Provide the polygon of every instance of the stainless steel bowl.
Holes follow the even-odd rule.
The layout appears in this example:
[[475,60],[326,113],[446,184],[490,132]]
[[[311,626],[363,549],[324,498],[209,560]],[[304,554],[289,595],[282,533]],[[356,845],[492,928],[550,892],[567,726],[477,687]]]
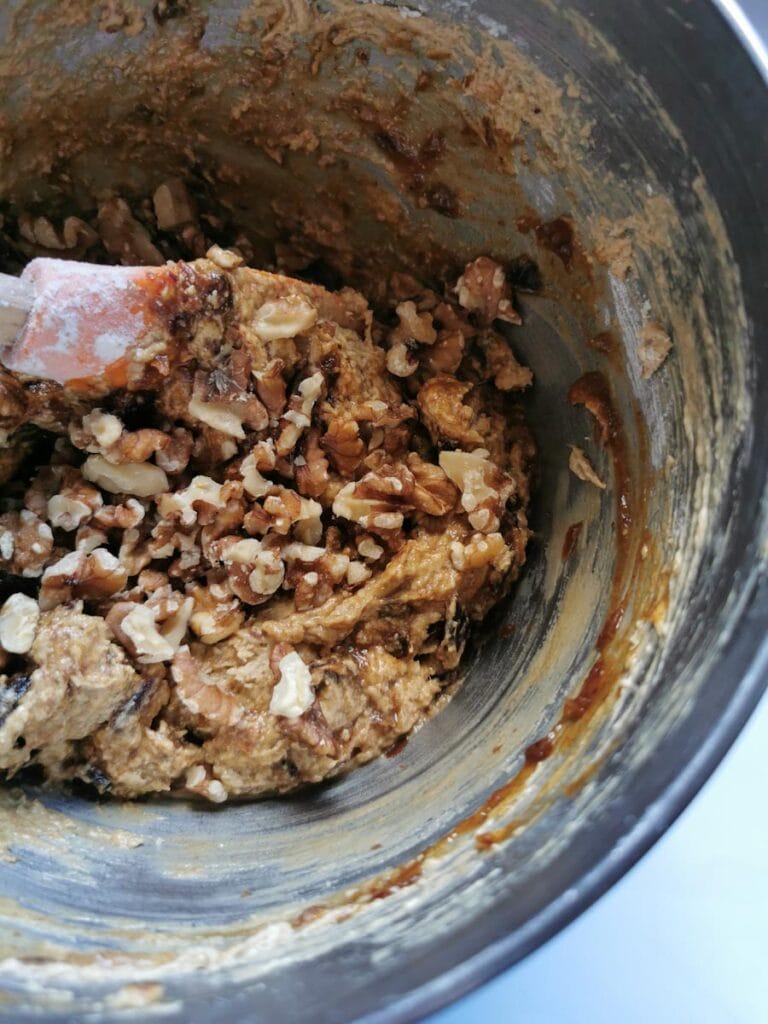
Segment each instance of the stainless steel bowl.
[[[1,202],[40,209],[84,208],[100,188],[140,194],[170,171],[213,181],[269,258],[275,238],[298,238],[360,280],[398,265],[438,271],[484,251],[509,259],[525,251],[539,260],[548,287],[523,301],[526,324],[511,340],[537,375],[528,410],[542,453],[530,560],[521,583],[469,655],[465,682],[446,709],[421,729],[397,757],[381,759],[337,782],[287,799],[210,810],[170,801],[124,806],[29,789],[0,793],[1,1020],[118,1019],[130,1002],[142,1004],[143,1019],[184,1022],[410,1020],[444,1004],[527,954],[594,900],[653,843],[691,798],[730,744],[766,685],[768,432],[762,427],[762,402],[768,391],[768,215],[763,192],[768,168],[768,92],[735,4],[645,0],[415,1],[401,14],[399,5],[264,3],[224,0],[193,4],[193,13],[157,23],[150,2],[127,3],[145,15],[141,31],[102,31],[100,4],[7,0],[0,14]],[[419,203],[371,130],[369,99],[395,103],[407,93],[407,130],[445,129],[449,145],[439,171],[459,210]],[[617,542],[617,466],[594,445],[590,417],[566,399],[572,381],[591,370],[606,374],[624,428],[633,524],[625,542]],[[605,693],[541,763],[521,772],[525,747],[548,732],[594,665],[598,646],[606,660]],[[265,123],[312,117],[323,151],[344,157],[321,168],[307,145],[284,151],[281,163],[265,154]],[[305,41],[322,24],[319,67],[300,93],[287,77],[268,83],[254,72],[270,46],[284,63],[313,60]],[[661,323],[674,340],[672,356],[649,380],[642,377],[636,347],[647,319]],[[588,444],[612,482],[605,496],[568,475],[568,443]],[[540,227],[565,213],[573,219],[577,248],[565,262]],[[585,343],[609,327],[622,345],[610,359]],[[573,522],[585,523],[572,555],[563,560],[564,536]],[[427,66],[430,87],[413,88]]]

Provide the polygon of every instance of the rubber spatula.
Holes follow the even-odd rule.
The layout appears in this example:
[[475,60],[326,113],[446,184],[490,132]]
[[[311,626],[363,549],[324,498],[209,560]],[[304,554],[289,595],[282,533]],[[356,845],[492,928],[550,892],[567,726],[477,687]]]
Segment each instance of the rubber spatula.
[[30,263],[19,278],[0,274],[0,362],[9,369],[20,374],[50,379],[73,388],[100,376],[119,384],[129,348],[159,321],[157,306],[158,286],[169,272],[167,267],[118,267],[86,264],[39,257]]

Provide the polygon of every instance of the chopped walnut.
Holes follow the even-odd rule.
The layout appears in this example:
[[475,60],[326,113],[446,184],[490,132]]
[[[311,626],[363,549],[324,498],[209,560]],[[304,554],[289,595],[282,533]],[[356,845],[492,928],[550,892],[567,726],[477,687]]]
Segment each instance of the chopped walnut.
[[84,477],[109,493],[123,493],[140,497],[151,497],[166,492],[169,486],[166,474],[157,466],[147,462],[114,464],[99,455],[90,455],[83,464],[82,471]]
[[415,373],[419,367],[419,363],[417,359],[413,357],[406,343],[402,342],[397,342],[388,350],[386,358],[386,363],[388,371],[396,377],[405,378]]
[[320,434],[318,428],[311,428],[306,435],[302,455],[297,456],[294,461],[294,467],[296,486],[300,494],[315,498],[320,497],[325,491],[329,485],[328,462],[320,445]]
[[281,431],[276,443],[276,451],[278,455],[286,455],[293,451],[304,430],[310,426],[313,408],[322,391],[324,380],[322,373],[318,372],[300,382],[297,394],[293,395],[290,400],[288,409],[283,415],[280,421]]
[[410,453],[407,459],[407,466],[413,476],[413,507],[431,516],[443,516],[454,508],[458,499],[458,491],[441,467],[425,461],[415,453]]
[[331,462],[342,477],[348,479],[353,476],[362,459],[365,452],[365,446],[359,435],[358,424],[351,420],[334,417],[330,422],[326,432],[320,440],[320,445],[327,454]]
[[125,588],[128,577],[125,567],[121,565],[120,561],[105,548],[97,548],[85,554],[85,560],[82,578],[77,588],[77,596],[87,600],[107,598],[115,595]]
[[649,321],[644,324],[640,341],[637,349],[641,367],[641,375],[643,379],[648,379],[658,370],[668,357],[672,347],[671,338],[661,325],[653,321]]
[[502,535],[496,532],[488,534],[478,533],[473,535],[465,544],[457,541],[452,543],[450,551],[452,564],[460,572],[480,569],[490,565],[499,571],[504,572],[508,567],[511,559],[511,555]]
[[333,511],[336,516],[352,521],[372,532],[380,534],[401,529],[404,522],[404,514],[413,508],[414,476],[404,467],[385,463],[377,471],[365,474],[359,481],[346,484],[337,494],[333,504]]
[[130,463],[143,463],[155,454],[164,450],[168,445],[170,440],[167,434],[155,429],[146,428],[131,432],[123,432],[119,440],[103,452],[109,462],[121,464]]
[[266,547],[260,553],[249,576],[249,585],[255,593],[263,595],[270,595],[278,590],[284,579],[285,569],[277,551]]
[[350,586],[358,586],[372,577],[372,570],[360,562],[354,561],[349,563],[346,574],[346,579]]
[[85,450],[97,453],[101,453],[110,448],[120,440],[123,432],[123,425],[120,419],[113,414],[107,413],[100,409],[95,409],[82,418],[82,429],[86,435]]
[[76,599],[100,601],[113,596],[123,590],[127,582],[128,574],[122,562],[103,547],[87,552],[84,548],[70,552],[46,568],[42,576],[39,596],[40,606],[44,611]]
[[153,556],[149,550],[147,544],[138,529],[127,529],[123,534],[118,555],[120,563],[125,567],[129,577],[135,576],[151,562]]
[[98,529],[91,525],[86,524],[79,527],[75,535],[75,550],[83,552],[87,554],[96,549],[105,546],[108,540],[107,534],[102,530]]
[[570,470],[581,480],[588,482],[601,489],[606,489],[606,483],[599,477],[585,452],[579,446],[570,446],[569,465]]
[[195,210],[184,181],[179,178],[172,178],[162,183],[156,190],[153,196],[154,209],[158,228],[166,231],[175,230],[195,220]]
[[426,365],[434,374],[454,374],[458,370],[465,355],[465,333],[459,328],[439,331],[437,341],[426,352]]
[[267,342],[293,338],[309,330],[317,320],[317,311],[305,296],[297,295],[266,302],[256,312],[251,325],[261,339]]
[[192,459],[198,470],[209,474],[234,457],[238,450],[238,445],[235,439],[208,426],[203,426],[197,429]]
[[182,704],[194,715],[198,715],[209,724],[226,727],[236,725],[243,716],[243,708],[239,701],[206,676],[192,657],[188,647],[181,647],[173,659],[171,672],[175,685],[175,692]]
[[140,664],[149,665],[172,661],[175,651],[173,646],[158,630],[155,610],[147,604],[123,603],[115,604],[107,615],[107,622],[110,626],[115,637]]
[[357,541],[357,548],[360,555],[367,560],[376,561],[385,553],[385,549],[375,541],[371,536],[364,536]]
[[171,476],[182,472],[186,469],[192,455],[194,440],[191,433],[183,428],[175,428],[168,436],[168,442],[165,447],[156,452],[155,459],[158,466]]
[[279,663],[280,679],[273,689],[270,705],[270,712],[275,715],[282,716],[289,719],[297,719],[309,709],[314,701],[314,694],[310,672],[298,653],[292,652],[283,657]]
[[175,492],[162,494],[157,499],[157,504],[160,515],[165,519],[176,520],[183,526],[190,526],[198,522],[209,522],[225,507],[226,501],[222,493],[224,486],[205,476],[200,475],[193,478],[188,487]]
[[445,451],[440,453],[439,464],[450,479],[462,491],[461,506],[467,513],[470,524],[476,529],[484,533],[491,533],[498,529],[503,504],[514,491],[514,482],[510,477],[505,479],[495,465],[489,460],[487,451],[481,449],[471,453],[456,451]]
[[34,217],[25,212],[18,217],[18,227],[21,238],[30,243],[27,247],[20,241],[19,248],[28,255],[39,256],[66,250],[68,258],[80,257],[99,241],[99,235],[85,221],[75,216],[70,216],[65,219],[60,229],[56,228],[50,220],[43,216]]
[[231,592],[210,588],[200,584],[191,584],[187,589],[195,604],[190,619],[190,627],[197,637],[205,644],[215,644],[236,632],[244,622],[244,613],[238,600]]
[[99,491],[85,481],[78,471],[70,467],[62,467],[58,492],[49,498],[47,504],[47,518],[52,527],[69,532],[74,531],[100,510],[103,504],[103,499]]
[[214,803],[222,803],[226,802],[228,795],[226,790],[220,780],[212,777],[210,771],[200,764],[196,764],[188,769],[185,778],[185,788],[188,792],[204,798]]
[[283,581],[284,569],[278,551],[264,546],[261,541],[254,539],[242,539],[236,536],[222,538],[212,545],[212,560],[220,561],[226,566],[228,585],[236,596],[245,604],[256,605],[263,603],[278,589]]
[[[163,559],[173,557],[177,551],[181,552],[195,549],[198,545],[197,527],[182,527],[172,521],[162,521],[152,527],[150,535],[145,544],[145,548],[151,559]],[[127,530],[126,535],[133,531]]]
[[472,409],[462,401],[472,389],[472,385],[444,375],[427,379],[417,394],[417,403],[422,415],[423,420],[433,439],[434,443],[439,445],[446,440],[467,447],[477,447],[483,444],[483,437],[473,426],[475,415]]
[[276,422],[284,411],[287,403],[286,386],[283,374],[285,367],[284,360],[275,358],[271,360],[261,372],[253,371],[256,382],[256,391],[259,398],[269,413],[271,423]]
[[48,514],[48,500],[59,491],[63,473],[63,466],[47,466],[41,468],[31,482],[24,495],[24,506],[40,519],[45,520]]
[[476,313],[483,322],[491,323],[495,318],[518,325],[523,322],[512,304],[512,293],[503,268],[489,257],[480,257],[474,261],[467,264],[462,275],[457,282],[455,290],[458,296],[459,305],[470,312]]
[[267,518],[266,523],[268,530],[273,530],[278,534],[286,535],[294,524],[305,521],[318,519],[322,512],[322,506],[313,500],[302,497],[293,490],[278,486],[274,486],[271,493],[264,499],[262,509]]
[[93,516],[93,524],[104,529],[119,529],[124,530],[133,528],[139,525],[145,518],[145,509],[141,502],[134,498],[129,498],[124,504],[103,506]]
[[244,261],[243,256],[231,249],[224,249],[217,245],[212,245],[206,252],[206,258],[210,260],[220,268],[226,271],[230,271],[242,265]]
[[246,390],[231,374],[221,370],[216,370],[209,374],[198,373],[195,378],[193,395],[188,405],[188,416],[205,424],[218,432],[239,440],[245,438],[245,427],[255,430],[262,430],[269,424],[268,412],[257,397]]
[[53,225],[46,217],[40,216],[35,217],[23,211],[18,220],[18,228],[21,236],[29,242],[47,249],[62,250],[68,248],[61,234],[57,232]]
[[400,322],[389,335],[389,340],[392,345],[407,345],[410,341],[425,345],[431,345],[436,341],[437,335],[433,322],[432,315],[428,312],[419,313],[413,300],[400,303],[395,310]]
[[84,573],[86,556],[83,551],[75,551],[69,553],[47,568],[42,576],[41,585],[39,595],[40,605],[43,610],[48,610],[58,605],[74,599],[75,591]]
[[189,404],[189,415],[219,432],[238,439],[244,439],[245,435],[242,417],[239,413],[238,407],[226,401],[206,402],[197,397],[193,397]]
[[506,340],[493,331],[486,331],[478,336],[476,343],[483,356],[485,365],[483,379],[493,379],[494,385],[501,391],[526,388],[532,383],[533,377],[531,370],[527,367],[521,365],[515,358]]
[[20,512],[6,513],[0,515],[0,565],[12,574],[28,578],[36,578],[42,575],[43,568],[53,552],[53,536],[50,526],[29,510],[25,509]]
[[5,602],[0,610],[0,647],[5,652],[12,654],[24,654],[28,652],[33,644],[40,616],[40,607],[35,600],[21,593],[12,594]]
[[69,532],[73,531],[93,515],[90,507],[82,501],[59,494],[49,499],[48,504],[48,520],[53,527]]
[[163,255],[152,243],[148,232],[142,224],[134,218],[126,202],[119,198],[110,198],[99,205],[97,224],[99,234],[107,251],[124,265],[161,265],[166,261]]

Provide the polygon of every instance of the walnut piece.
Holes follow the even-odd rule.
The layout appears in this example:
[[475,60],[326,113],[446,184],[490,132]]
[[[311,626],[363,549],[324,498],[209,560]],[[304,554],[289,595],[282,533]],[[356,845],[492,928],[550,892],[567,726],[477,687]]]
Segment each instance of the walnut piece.
[[235,726],[243,717],[243,707],[233,696],[211,681],[199,667],[193,658],[188,647],[182,646],[173,658],[171,672],[175,685],[175,692],[182,703],[192,714],[201,716],[207,723],[225,727]]
[[431,345],[436,341],[437,335],[432,316],[429,312],[419,312],[413,300],[400,303],[395,310],[400,322],[389,335],[389,340],[392,345],[403,344],[414,342],[425,345]]
[[126,566],[106,549],[98,548],[89,552],[82,548],[65,555],[53,564],[47,567],[42,576],[39,597],[41,610],[49,610],[57,606],[77,599],[88,600],[102,600],[113,596],[123,590],[127,582],[128,574]]
[[301,381],[297,394],[291,397],[288,409],[283,415],[280,421],[281,431],[276,443],[276,451],[278,455],[286,455],[293,451],[303,431],[310,426],[314,406],[322,391],[324,380],[322,373],[317,372]]
[[317,311],[305,296],[295,295],[266,302],[257,310],[251,325],[262,341],[274,341],[292,338],[310,329],[317,320]]
[[303,455],[298,455],[294,460],[294,470],[297,490],[303,495],[315,498],[320,497],[325,491],[329,484],[328,462],[320,446],[320,436],[318,428],[312,428],[307,432],[304,444]]
[[397,342],[387,351],[386,362],[387,368],[390,373],[400,378],[405,378],[415,373],[419,366],[418,360],[413,357],[407,346],[404,342]]
[[312,707],[314,700],[314,693],[311,683],[311,673],[297,652],[293,651],[282,658],[278,665],[280,677],[272,692],[269,709],[272,714],[293,720],[297,719]]
[[244,261],[242,256],[230,249],[225,249],[215,244],[208,249],[205,254],[207,259],[211,260],[214,263],[221,269],[228,271],[232,270],[242,265]]
[[168,436],[168,444],[162,449],[156,452],[155,458],[157,465],[168,474],[173,475],[180,473],[187,467],[193,451],[194,441],[191,433],[183,428],[175,428]]
[[195,220],[195,209],[183,180],[179,178],[172,178],[162,183],[156,190],[153,196],[153,202],[157,225],[160,230],[175,230]]
[[483,322],[490,323],[496,318],[517,325],[523,323],[512,303],[512,293],[503,268],[493,260],[487,257],[480,257],[466,265],[463,273],[458,280],[455,288],[460,306],[470,312],[476,313]]
[[26,508],[17,513],[5,513],[0,516],[0,564],[13,574],[28,578],[36,578],[41,576],[43,569],[53,550],[53,536],[50,526],[42,521],[35,513]]
[[148,665],[171,661],[175,653],[174,647],[158,630],[155,610],[147,604],[133,604],[126,609],[125,605],[118,604],[113,607],[107,619],[117,639],[140,664]]
[[208,521],[216,515],[218,511],[225,507],[226,501],[222,493],[224,485],[218,483],[209,477],[201,475],[194,477],[187,487],[173,493],[161,494],[157,500],[158,509],[163,519],[176,520],[183,526],[190,526],[199,521]]
[[123,493],[140,497],[151,497],[167,492],[169,485],[165,472],[157,466],[147,462],[114,464],[99,455],[90,455],[81,468],[85,478],[110,493]]
[[599,477],[587,455],[579,446],[570,446],[569,465],[570,470],[581,480],[592,484],[601,489],[606,489],[606,483]]
[[10,595],[0,610],[0,646],[4,652],[15,654],[24,654],[28,652],[33,644],[40,615],[40,607],[35,600],[21,593]]
[[120,419],[112,414],[103,411],[97,408],[83,417],[82,424],[83,429],[94,438],[96,446],[95,451],[99,452],[110,448],[119,441],[123,431],[123,425]]
[[439,445],[447,440],[468,448],[482,446],[483,439],[479,432],[472,426],[475,416],[473,410],[462,401],[472,389],[472,385],[444,375],[428,379],[422,386],[417,397],[417,403],[421,411],[423,420],[435,443]]
[[98,211],[97,226],[100,237],[107,251],[124,265],[162,265],[165,261],[163,254],[154,246],[146,229],[141,223],[134,218],[126,202],[119,198],[111,198],[101,203]]
[[328,455],[330,460],[341,476],[348,479],[353,476],[362,459],[365,452],[365,446],[359,435],[358,425],[355,421],[335,416],[330,422],[326,432],[320,440],[320,445]]
[[670,336],[661,325],[653,321],[648,321],[644,325],[637,351],[641,366],[641,375],[643,379],[649,379],[663,364],[671,351],[672,343]]
[[270,421],[275,422],[282,414],[286,406],[286,386],[283,374],[285,367],[284,360],[275,358],[271,360],[263,370],[258,372],[254,370],[253,375],[256,381],[256,392],[270,415]]
[[[439,460],[440,466],[449,478],[462,491],[461,506],[467,512],[470,524],[476,529],[489,534],[498,529],[503,497],[496,485],[500,472],[489,459],[487,450],[479,449],[471,453],[460,451],[444,451],[440,453]],[[510,495],[514,488],[513,481],[508,477],[507,489]]]
[[200,584],[191,584],[187,589],[195,604],[190,619],[190,627],[204,644],[215,644],[236,632],[244,622],[244,614],[237,598],[230,592],[218,588],[206,587]]

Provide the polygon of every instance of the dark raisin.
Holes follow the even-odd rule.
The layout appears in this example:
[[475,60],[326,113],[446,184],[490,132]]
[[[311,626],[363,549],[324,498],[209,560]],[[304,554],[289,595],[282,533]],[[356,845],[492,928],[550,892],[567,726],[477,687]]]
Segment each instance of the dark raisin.
[[448,186],[439,183],[427,189],[426,194],[427,203],[434,210],[441,215],[452,218],[456,218],[459,216],[460,208],[458,197]]
[[298,274],[302,279],[319,285],[330,291],[338,291],[344,286],[343,276],[332,265],[322,258],[318,258],[311,263]]
[[507,279],[511,286],[516,290],[530,292],[539,292],[543,286],[543,282],[538,264],[528,256],[521,256],[512,260],[507,267]]
[[162,24],[169,20],[183,16],[189,13],[190,9],[190,4],[189,0],[155,0],[153,7],[153,16],[158,23]]
[[125,727],[133,716],[137,714],[154,688],[154,680],[147,680],[118,708],[114,715],[111,723],[114,728],[121,729]]
[[4,723],[7,718],[16,707],[31,685],[31,676],[22,672],[10,678],[6,684],[0,691],[0,726]]

